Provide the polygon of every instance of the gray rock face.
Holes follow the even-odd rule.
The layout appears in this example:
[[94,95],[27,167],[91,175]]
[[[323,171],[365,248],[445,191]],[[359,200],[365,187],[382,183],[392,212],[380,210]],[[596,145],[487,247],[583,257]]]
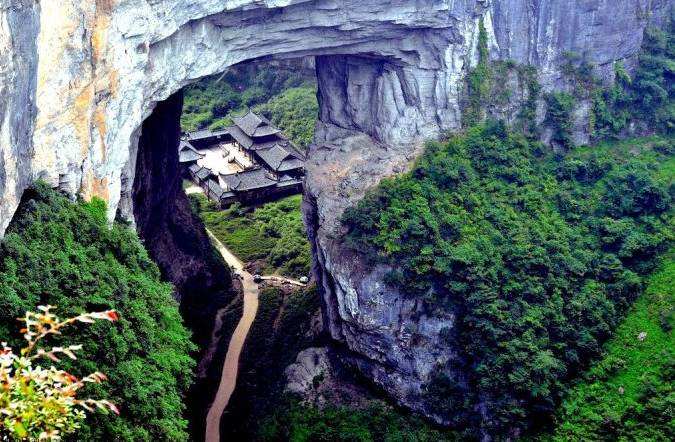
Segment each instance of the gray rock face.
[[322,380],[327,376],[330,376],[331,364],[328,358],[328,351],[326,347],[316,348],[312,347],[302,351],[296,356],[296,361],[285,369],[285,375],[287,380],[286,391],[301,395],[309,395],[315,384]]
[[36,39],[39,29],[39,7],[31,0],[11,0],[0,3],[0,237],[9,223],[23,191],[30,182],[30,178],[26,171],[31,169],[32,139],[36,109],[35,104],[37,53]]
[[345,345],[354,364],[403,404],[427,413],[421,390],[436,364],[453,357],[453,350],[443,343],[441,330],[452,325],[454,318],[421,316],[415,300],[382,284],[386,268],[369,268],[341,243],[340,215],[383,177],[404,171],[421,150],[423,140],[457,128],[461,119],[460,98],[465,70],[476,61],[478,25],[481,16],[489,35],[491,57],[536,65],[544,89],[554,89],[561,83],[558,65],[565,50],[578,52],[593,61],[608,80],[616,59],[633,65],[647,23],[665,18],[674,0],[86,0],[43,1],[37,6],[32,0],[0,0],[0,234],[4,231],[26,186],[38,177],[86,199],[96,195],[108,201],[110,219],[117,214],[133,221],[136,161],[142,124],[158,103],[200,77],[224,71],[233,64],[262,57],[317,56],[320,110],[316,141],[309,158],[304,209],[316,258],[315,267],[324,300],[324,323],[333,338]]
[[561,76],[557,67],[562,53],[568,51],[584,56],[588,61],[597,66],[604,78],[613,79],[613,63],[618,60],[625,61],[629,68],[635,64],[635,55],[642,44],[642,31],[648,21],[659,24],[665,21],[673,4],[671,0],[551,0],[492,0],[493,26],[496,44],[492,55],[501,59],[511,59],[523,64],[529,64],[539,67],[544,88],[550,89],[560,82]]

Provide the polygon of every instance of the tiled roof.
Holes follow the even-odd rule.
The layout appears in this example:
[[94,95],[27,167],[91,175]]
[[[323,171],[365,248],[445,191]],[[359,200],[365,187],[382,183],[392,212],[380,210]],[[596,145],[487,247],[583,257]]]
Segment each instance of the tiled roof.
[[241,145],[245,148],[250,148],[254,143],[252,139],[242,131],[239,127],[235,126],[228,127],[228,133]]
[[280,142],[280,141],[281,140],[277,139],[273,140],[261,142],[254,142],[248,149],[256,151],[269,148]]
[[247,114],[241,117],[234,117],[233,120],[234,124],[240,128],[244,133],[250,137],[259,137],[272,135],[281,132],[276,127],[272,126],[270,122],[265,118],[257,115],[250,111]]
[[295,158],[291,158],[283,161],[277,170],[277,171],[281,172],[293,170],[298,169],[304,167],[304,163],[302,160]]
[[292,179],[291,180],[280,182],[276,185],[279,187],[288,187],[302,184],[302,180]]
[[189,167],[189,171],[194,175],[200,180],[203,181],[211,176],[212,174],[210,170],[199,166],[196,162]]
[[192,132],[187,133],[187,138],[190,142],[191,141],[209,138],[213,137],[213,132],[207,129],[203,129],[205,130],[200,130]]
[[203,158],[204,155],[200,154],[189,142],[185,141],[181,141],[179,145],[179,163],[193,162],[199,159]]
[[204,157],[200,153],[194,152],[190,150],[184,150],[179,153],[179,162],[181,163],[185,163],[194,162]]
[[273,126],[269,125],[261,125],[255,130],[254,137],[262,137],[271,135],[276,134],[280,132],[280,130]]
[[275,144],[270,148],[266,149],[257,151],[257,153],[260,157],[271,169],[276,171],[285,159],[289,157],[290,153],[286,150],[277,144]]
[[229,189],[237,192],[273,186],[276,185],[277,181],[269,177],[267,173],[264,169],[255,169],[247,171],[241,172],[235,174],[221,175],[221,179],[226,183]]
[[208,169],[202,167],[201,166],[197,172],[196,171],[196,176],[202,181],[208,178],[212,175],[212,172]]
[[258,116],[253,113],[249,111],[248,113],[241,117],[233,117],[233,121],[235,125],[239,127],[246,135],[250,136],[254,135],[255,131],[262,122],[262,121]]
[[262,160],[267,164],[269,168],[275,171],[286,171],[296,169],[303,167],[304,163],[302,159],[298,157],[298,154],[284,146],[275,143],[271,148],[256,151]]
[[212,131],[213,136],[221,136],[229,134],[229,127],[226,127],[226,128],[214,131]]
[[186,149],[197,150],[186,140],[182,139],[179,143],[179,151]]
[[212,179],[209,179],[207,183],[207,187],[209,191],[210,192],[219,198],[226,192],[220,187],[220,186],[217,182]]

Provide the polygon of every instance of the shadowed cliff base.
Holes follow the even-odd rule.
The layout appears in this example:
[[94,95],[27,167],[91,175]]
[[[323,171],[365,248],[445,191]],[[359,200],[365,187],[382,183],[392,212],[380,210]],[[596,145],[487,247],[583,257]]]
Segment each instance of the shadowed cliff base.
[[[213,249],[203,224],[192,212],[186,194],[182,191],[177,152],[180,134],[179,120],[182,108],[182,93],[179,92],[157,105],[151,116],[144,122],[140,139],[133,193],[135,223],[139,234],[154,261],[158,264],[163,276],[176,286],[176,295],[180,302],[181,312],[188,326],[194,333],[193,339],[201,349],[206,348],[214,322],[216,312],[230,301],[232,296],[230,270]],[[197,381],[188,402],[188,409],[200,415],[189,416],[192,422],[203,422],[208,394],[209,388]]]

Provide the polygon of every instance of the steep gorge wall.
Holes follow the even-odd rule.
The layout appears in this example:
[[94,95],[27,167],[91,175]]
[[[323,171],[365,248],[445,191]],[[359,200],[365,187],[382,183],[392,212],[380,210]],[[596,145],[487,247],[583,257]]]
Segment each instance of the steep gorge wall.
[[[333,338],[343,344],[355,365],[401,403],[429,414],[421,391],[434,366],[454,356],[440,337],[440,329],[452,326],[453,317],[430,317],[421,311],[416,301],[382,283],[386,268],[369,268],[341,245],[340,213],[383,177],[403,171],[421,150],[422,141],[458,127],[461,120],[461,93],[466,68],[474,62],[479,20],[483,16],[492,57],[536,65],[542,85],[549,90],[559,86],[561,54],[570,50],[586,56],[609,81],[617,59],[633,65],[646,24],[666,17],[673,0],[136,0],[45,1],[7,0],[0,8],[0,99],[0,234],[7,225],[24,188],[38,176],[72,194],[103,197],[109,204],[109,215],[136,221],[141,233],[151,239],[156,259],[173,244],[182,249],[177,224],[185,221],[184,203],[178,199],[174,164],[168,159],[163,167],[161,151],[171,156],[171,139],[162,140],[159,149],[142,123],[156,110],[157,118],[176,116],[175,108],[161,103],[188,83],[242,61],[265,57],[317,56],[320,114],[315,145],[309,155],[304,209],[316,258],[316,273],[322,289],[326,326]],[[162,269],[177,282],[185,281],[188,269],[166,261]],[[154,219],[146,211],[157,209],[168,218]],[[196,226],[191,232],[199,242],[203,235]]]
[[109,201],[111,217],[118,211],[130,219],[133,211],[129,195],[134,178],[136,149],[142,121],[150,115],[155,104],[199,77],[223,71],[232,64],[261,57],[290,57],[304,55],[334,56],[323,82],[322,120],[342,128],[357,130],[389,145],[409,144],[457,127],[461,112],[459,101],[461,82],[468,63],[474,62],[478,17],[483,16],[489,33],[492,57],[537,65],[544,88],[553,88],[561,81],[557,65],[564,50],[583,54],[610,78],[614,60],[625,60],[629,66],[634,62],[645,24],[664,17],[673,0],[399,0],[395,1],[275,0],[106,0],[39,2],[32,0],[5,0],[0,7],[0,57],[0,85],[5,91],[0,102],[3,163],[0,167],[0,233],[4,230],[25,186],[39,176],[68,192],[89,197],[97,195]]
[[24,190],[32,182],[31,159],[33,155],[32,136],[35,123],[36,109],[35,104],[37,63],[37,36],[39,32],[39,7],[31,0],[11,0],[0,4],[0,237],[8,225]]

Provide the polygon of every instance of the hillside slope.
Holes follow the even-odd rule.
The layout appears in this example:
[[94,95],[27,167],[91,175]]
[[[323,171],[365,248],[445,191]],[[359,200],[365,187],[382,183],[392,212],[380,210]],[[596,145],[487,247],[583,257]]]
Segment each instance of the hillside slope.
[[[77,361],[61,361],[60,366],[78,376],[96,371],[104,372],[110,380],[106,383],[87,387],[87,392],[96,397],[110,398],[122,411],[119,417],[93,413],[76,435],[79,440],[153,441],[160,440],[187,440],[187,422],[183,417],[183,398],[191,382],[194,362],[188,354],[195,349],[178,311],[178,305],[173,298],[173,287],[161,281],[158,267],[150,259],[135,233],[129,227],[119,224],[109,226],[105,217],[105,205],[100,199],[87,203],[75,203],[40,183],[35,189],[27,191],[17,215],[10,225],[5,238],[0,244],[0,340],[16,344],[20,341],[16,319],[39,305],[55,305],[57,314],[67,317],[87,311],[115,309],[121,318],[113,326],[96,324],[78,331],[78,340],[84,347]],[[52,343],[57,346],[62,340],[56,339]]]
[[675,339],[673,335],[675,300],[675,260],[672,250],[659,269],[648,278],[645,291],[632,307],[612,339],[605,345],[603,356],[568,393],[557,415],[558,426],[551,437],[554,441],[583,440],[633,440],[670,441],[675,437],[672,412],[675,405]]

